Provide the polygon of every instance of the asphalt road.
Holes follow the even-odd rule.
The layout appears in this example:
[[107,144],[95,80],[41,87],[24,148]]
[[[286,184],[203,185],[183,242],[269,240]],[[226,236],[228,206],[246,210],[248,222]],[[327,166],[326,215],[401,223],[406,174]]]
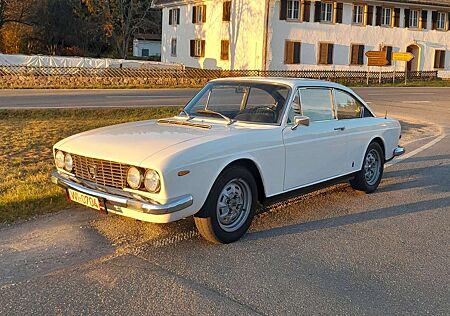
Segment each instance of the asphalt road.
[[[143,107],[166,106],[183,106],[192,98],[199,89],[160,89],[96,90],[20,90],[7,90],[0,90],[0,109],[23,108],[27,109],[34,108],[59,108],[82,107]],[[442,93],[442,91],[448,91],[448,88],[430,88],[356,88],[355,90],[368,101],[380,101],[382,100],[391,101],[391,97],[399,103],[396,105],[408,105],[412,104],[425,105],[434,104],[438,101],[446,101],[448,96],[446,92]]]
[[379,190],[369,195],[356,192],[344,183],[274,207],[259,216],[245,238],[231,245],[211,246],[196,235],[191,219],[166,225],[153,225],[101,214],[80,207],[0,229],[0,314],[156,314],[217,314],[222,315],[261,314],[265,315],[282,314],[418,314],[449,315],[450,308],[450,137],[450,88],[373,88],[356,90],[381,114],[388,110],[389,116],[408,117],[417,121],[408,128],[419,131],[427,128],[424,120],[439,125],[442,131],[426,138],[418,137],[408,140],[407,150],[414,155],[388,167]]

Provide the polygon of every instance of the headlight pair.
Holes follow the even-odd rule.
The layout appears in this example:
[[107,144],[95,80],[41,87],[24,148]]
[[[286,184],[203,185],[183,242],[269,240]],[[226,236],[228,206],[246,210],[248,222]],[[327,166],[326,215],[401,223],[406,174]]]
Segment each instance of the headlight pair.
[[161,186],[160,181],[160,177],[158,173],[154,170],[150,169],[146,170],[144,175],[138,168],[134,167],[129,167],[127,174],[127,182],[130,187],[136,190],[140,188],[143,184],[147,191],[153,193],[157,193],[160,189]]
[[71,172],[73,168],[73,161],[71,155],[68,153],[65,154],[61,151],[57,151],[55,157],[55,162],[57,167],[61,169],[65,169],[66,171]]

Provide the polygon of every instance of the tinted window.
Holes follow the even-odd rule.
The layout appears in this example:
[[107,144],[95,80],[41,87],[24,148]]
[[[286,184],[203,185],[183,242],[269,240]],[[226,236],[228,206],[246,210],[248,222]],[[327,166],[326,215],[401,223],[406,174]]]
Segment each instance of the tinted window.
[[301,101],[301,105],[302,111],[304,116],[308,116],[312,121],[319,121],[330,120],[334,119],[332,108],[332,97],[331,90],[327,89],[313,88],[315,89],[300,89]]
[[339,90],[335,90],[335,102],[337,113],[337,117],[341,120],[346,119],[350,119],[361,118],[362,111],[364,106],[357,100],[347,93]]

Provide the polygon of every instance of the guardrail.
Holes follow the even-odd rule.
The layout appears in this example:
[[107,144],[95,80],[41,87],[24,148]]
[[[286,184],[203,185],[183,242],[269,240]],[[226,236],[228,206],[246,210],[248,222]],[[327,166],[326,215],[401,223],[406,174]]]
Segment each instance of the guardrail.
[[438,79],[438,71],[397,72],[337,71],[332,70],[328,71],[309,70],[287,71],[282,70],[278,71],[240,70],[233,71],[223,70],[214,70],[190,68],[182,69],[142,69],[120,68],[73,68],[21,66],[0,66],[0,87],[6,88],[11,87],[72,87],[76,88],[91,87],[115,87],[132,86],[141,87],[164,86],[196,86],[204,84],[211,79],[231,77],[282,77],[319,79],[338,82],[345,84],[376,84],[398,82],[404,82],[407,75],[407,81],[426,81]]

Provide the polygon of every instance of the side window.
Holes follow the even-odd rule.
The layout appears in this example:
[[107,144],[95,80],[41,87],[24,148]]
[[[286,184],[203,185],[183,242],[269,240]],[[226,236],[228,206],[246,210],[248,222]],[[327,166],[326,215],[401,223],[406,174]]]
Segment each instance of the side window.
[[337,117],[339,120],[350,119],[360,118],[364,107],[360,102],[353,97],[347,93],[339,90],[335,90],[335,102],[337,113]]
[[334,118],[332,107],[332,94],[330,89],[314,88],[310,88],[306,89],[301,89],[300,92],[301,107],[304,116],[308,116],[312,121],[322,121],[335,119]]

